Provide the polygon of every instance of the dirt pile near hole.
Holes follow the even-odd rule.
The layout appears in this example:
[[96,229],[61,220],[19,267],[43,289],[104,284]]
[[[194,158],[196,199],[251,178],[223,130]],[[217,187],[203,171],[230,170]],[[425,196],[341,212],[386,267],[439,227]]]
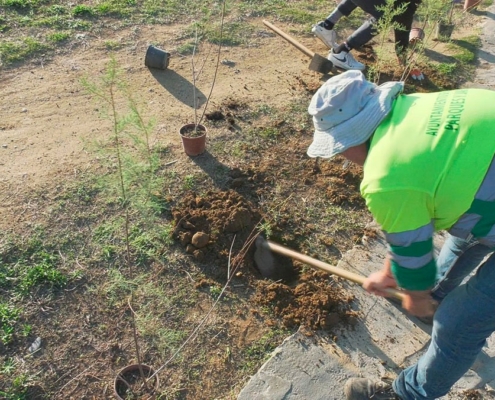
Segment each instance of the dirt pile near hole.
[[342,322],[350,322],[355,314],[350,308],[350,303],[353,298],[334,278],[325,273],[310,270],[300,273],[298,281],[293,285],[288,285],[281,283],[264,281],[259,283],[257,292],[253,297],[254,302],[262,306],[270,307],[274,314],[281,319],[284,326],[288,328],[296,328],[302,324],[305,328],[330,330]]
[[[181,243],[185,251],[204,267],[201,269],[213,279],[222,283],[226,281],[229,252],[232,245],[232,258],[239,267],[245,284],[252,286],[254,293],[252,297],[253,304],[271,309],[275,317],[279,318],[283,326],[294,329],[303,324],[306,328],[329,330],[340,322],[347,321],[352,314],[349,307],[352,296],[345,292],[337,281],[327,274],[297,265],[292,267],[293,273],[281,281],[265,280],[257,270],[253,262],[254,245],[247,251],[242,251],[244,246],[255,234],[257,225],[263,219],[261,214],[252,203],[233,190],[225,191],[209,192],[201,196],[190,192],[173,211],[175,225],[174,238]],[[281,262],[291,262],[276,257],[278,267],[282,267]],[[244,254],[242,259],[235,258],[240,251]],[[202,287],[208,282],[202,281]]]
[[233,256],[242,252],[246,244],[253,236],[256,227],[263,218],[254,205],[232,190],[228,191],[210,191],[201,196],[194,193],[188,193],[172,212],[175,227],[174,238],[180,242],[187,253],[192,255],[197,261],[210,266],[212,276],[225,279],[231,246]]

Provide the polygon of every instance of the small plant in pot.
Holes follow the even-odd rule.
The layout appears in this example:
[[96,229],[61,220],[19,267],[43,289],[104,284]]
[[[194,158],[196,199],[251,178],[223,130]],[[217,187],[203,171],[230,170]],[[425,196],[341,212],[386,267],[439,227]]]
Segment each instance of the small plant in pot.
[[452,34],[455,26],[453,22],[453,18],[454,6],[455,4],[453,0],[448,1],[448,7],[446,13],[440,17],[437,24],[436,33],[436,39],[440,41],[446,41],[450,40]]
[[136,400],[144,399],[148,400],[156,398],[159,388],[159,379],[155,370],[151,367],[142,363],[142,359],[138,339],[136,324],[135,312],[131,304],[133,296],[132,293],[128,301],[128,305],[131,312],[132,319],[133,335],[136,353],[137,363],[129,365],[121,369],[117,374],[114,381],[114,391],[115,397],[119,400],[135,399]]
[[205,104],[203,111],[200,117],[198,119],[198,108],[196,92],[196,86],[197,80],[202,70],[202,68],[198,71],[196,67],[195,58],[198,41],[197,27],[195,34],[195,42],[191,58],[193,94],[194,123],[189,123],[182,126],[179,131],[185,153],[190,156],[196,156],[202,154],[206,148],[206,144],[207,128],[202,123],[215,83],[220,61],[220,55],[222,40],[223,26],[225,11],[225,2],[223,2],[220,31],[220,36],[214,76],[208,97]]

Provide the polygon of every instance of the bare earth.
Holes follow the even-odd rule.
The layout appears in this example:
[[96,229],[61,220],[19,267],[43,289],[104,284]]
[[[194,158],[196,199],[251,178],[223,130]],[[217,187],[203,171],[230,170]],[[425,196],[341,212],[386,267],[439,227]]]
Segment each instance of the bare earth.
[[[320,227],[298,218],[297,211],[308,203],[317,208],[319,197],[355,209],[364,224],[367,217],[358,192],[360,170],[355,167],[343,170],[341,160],[318,164],[304,156],[312,134],[310,126],[300,126],[261,154],[256,154],[246,161],[229,152],[198,161],[187,157],[182,151],[178,130],[184,124],[194,121],[191,58],[177,55],[179,28],[174,26],[142,26],[115,32],[110,29],[100,36],[84,35],[74,47],[48,60],[39,59],[21,67],[2,71],[0,85],[0,229],[8,230],[17,225],[32,225],[43,220],[44,211],[36,206],[41,197],[53,195],[62,183],[99,168],[94,144],[111,135],[111,122],[100,117],[100,107],[81,85],[81,78],[95,80],[102,76],[112,55],[116,58],[133,95],[140,100],[145,115],[156,119],[153,142],[169,149],[171,166],[181,178],[199,167],[210,174],[212,189],[222,189],[224,194],[205,194],[201,204],[193,197],[187,197],[174,208],[175,238],[187,251],[186,227],[182,221],[203,222],[202,230],[217,232],[206,252],[193,255],[197,260],[225,265],[232,231],[225,233],[214,224],[218,218],[229,218],[214,207],[204,208],[204,201],[220,201],[236,205],[231,212],[249,219],[241,225],[255,224],[258,213],[257,206],[272,192],[280,190],[291,202],[277,228],[285,233],[287,242],[311,232],[317,236]],[[123,361],[132,361],[132,332],[128,321],[118,326],[128,309],[125,304],[110,313],[101,312],[105,307],[79,286],[52,301],[42,299],[28,310],[28,317],[48,346],[38,365],[50,379],[50,390],[57,388],[57,399],[84,399],[109,398],[112,394],[108,384]],[[242,309],[232,311],[225,306],[215,314],[212,324],[219,333],[196,343],[197,347],[211,346],[212,362],[209,370],[201,370],[197,378],[203,384],[183,389],[178,378],[167,383],[176,385],[176,398],[233,398],[243,383],[230,381],[237,375],[225,357],[225,342],[233,352],[259,339],[275,322],[260,316],[253,308],[276,305],[277,315],[289,329],[301,323],[312,329],[328,328],[351,316],[346,309],[346,304],[352,297],[336,288],[332,294],[326,292],[328,279],[312,271],[308,272],[296,265],[300,281],[291,287],[260,280],[253,266],[248,264],[231,291],[247,298]],[[270,32],[258,21],[258,34],[248,47],[222,48],[217,78],[208,108],[209,112],[231,110],[233,121],[209,126],[209,144],[234,143],[241,116],[236,115],[236,107],[253,109],[265,105],[280,109],[302,94],[309,96],[323,83],[322,76],[307,69],[309,58]],[[208,44],[199,53],[197,64],[205,63],[196,87],[201,112],[209,95],[216,65],[216,46],[209,51]],[[168,71],[151,70],[144,66],[144,57],[150,42],[173,53]],[[328,52],[315,37],[308,35],[297,39],[324,56]],[[219,166],[228,166],[230,173],[228,182],[216,182],[215,168]],[[191,328],[208,307],[199,305],[196,314],[187,316],[184,325]],[[165,281],[171,277],[158,266],[152,266],[151,274]],[[201,289],[219,278],[213,273],[206,281],[195,282],[195,289]],[[110,40],[122,45],[115,53],[107,51],[104,43]],[[465,36],[477,28],[471,21],[459,34]],[[344,231],[339,233],[350,243],[361,240]],[[184,356],[186,361],[195,359],[193,345]],[[321,234],[319,239],[331,248],[333,239]],[[164,360],[152,352],[148,358],[158,364]],[[90,283],[97,286],[100,271],[95,271]],[[269,126],[284,126],[285,121],[268,121]],[[94,332],[94,326],[107,326],[104,332]],[[118,100],[122,110],[126,108],[125,100]],[[444,50],[440,44],[434,51],[439,54]],[[369,56],[366,51],[360,55],[366,61]],[[249,289],[257,290],[250,300]],[[398,78],[394,71],[388,71],[389,76]]]

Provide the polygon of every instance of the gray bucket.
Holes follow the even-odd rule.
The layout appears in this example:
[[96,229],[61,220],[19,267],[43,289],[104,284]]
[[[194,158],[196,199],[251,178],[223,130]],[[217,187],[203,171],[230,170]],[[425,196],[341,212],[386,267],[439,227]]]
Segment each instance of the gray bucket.
[[170,57],[170,53],[167,52],[152,45],[150,45],[147,50],[145,60],[145,66],[152,68],[163,69],[167,69],[169,62]]

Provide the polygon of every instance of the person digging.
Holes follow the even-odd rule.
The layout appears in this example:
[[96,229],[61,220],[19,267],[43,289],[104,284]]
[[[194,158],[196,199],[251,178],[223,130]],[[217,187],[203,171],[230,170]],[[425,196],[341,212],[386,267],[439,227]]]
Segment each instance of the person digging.
[[[362,46],[372,39],[377,33],[376,28],[377,21],[381,19],[384,15],[383,9],[386,5],[386,0],[343,0],[325,20],[313,25],[312,32],[331,50],[328,59],[337,67],[346,70],[364,70],[366,65],[356,60],[350,51],[354,49]],[[402,65],[405,61],[406,50],[409,44],[409,33],[411,29],[414,15],[421,0],[397,0],[394,4],[397,10],[405,9],[398,15],[394,16],[393,21],[398,25],[394,27],[395,43],[395,51]],[[358,6],[365,12],[372,16],[367,20],[342,43],[340,45],[336,43],[336,34],[333,29],[335,25],[341,17],[350,15]]]
[[[495,92],[481,89],[463,89],[433,93],[402,94],[403,83],[388,82],[378,86],[366,80],[361,72],[351,70],[330,79],[322,85],[312,98],[308,110],[312,116],[315,130],[313,140],[307,152],[310,157],[331,158],[338,154],[363,167],[363,177],[360,189],[370,211],[383,230],[390,251],[382,269],[368,276],[362,286],[369,292],[384,297],[384,288],[395,287],[403,289],[405,296],[402,306],[407,312],[420,317],[434,315],[430,345],[418,362],[401,372],[392,383],[354,377],[346,382],[344,390],[348,400],[373,399],[396,399],[411,400],[434,399],[444,396],[472,365],[488,338],[495,330],[495,163],[495,116],[492,111],[495,100]],[[448,230],[451,236],[447,241],[442,264],[461,264],[464,272],[474,269],[481,260],[480,251],[486,256],[474,273],[460,286],[456,275],[455,283],[446,286],[435,303],[437,266],[434,257],[433,234],[440,230]]]

